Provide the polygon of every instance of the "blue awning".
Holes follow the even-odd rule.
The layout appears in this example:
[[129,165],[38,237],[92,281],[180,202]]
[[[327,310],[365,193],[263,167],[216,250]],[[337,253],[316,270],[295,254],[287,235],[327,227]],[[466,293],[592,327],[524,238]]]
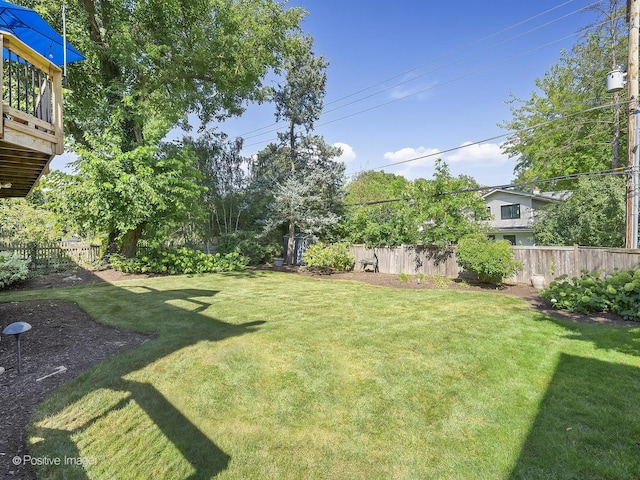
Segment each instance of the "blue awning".
[[[64,44],[63,37],[55,30],[35,11],[31,9],[0,0],[0,29],[12,34],[24,43],[56,65],[61,66],[64,62],[63,46]],[[67,41],[66,45],[67,63],[83,60],[86,58]]]

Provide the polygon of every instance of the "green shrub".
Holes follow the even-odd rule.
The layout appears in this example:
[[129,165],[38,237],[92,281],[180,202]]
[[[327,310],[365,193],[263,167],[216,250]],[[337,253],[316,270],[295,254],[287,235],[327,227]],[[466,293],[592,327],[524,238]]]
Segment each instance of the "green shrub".
[[461,238],[456,249],[457,264],[466,271],[475,275],[479,281],[496,285],[501,284],[503,280],[515,274],[523,267],[522,263],[513,258],[512,245],[506,240],[497,241],[489,240],[484,234],[468,234]]
[[597,271],[590,274],[586,270],[581,272],[581,276],[568,279],[568,275],[563,275],[553,280],[547,289],[541,291],[540,296],[551,301],[554,308],[567,310],[578,313],[609,312],[619,315],[627,320],[640,321],[640,270],[630,270],[618,272],[602,277],[602,272]]
[[345,243],[326,244],[321,241],[308,247],[303,255],[303,259],[306,265],[311,268],[316,268],[337,271],[345,271],[353,268],[354,258],[349,250],[349,245]]
[[244,258],[246,265],[257,265],[270,260],[274,257],[282,254],[282,244],[272,239],[259,236],[257,232],[251,231],[238,231],[227,234],[221,235],[219,239],[218,248],[218,252],[223,256],[232,252],[236,252]]
[[17,255],[7,252],[0,252],[0,288],[5,288],[5,287],[20,281],[27,279],[29,275],[28,262]]
[[236,252],[229,253],[223,256],[219,253],[213,255],[186,248],[164,248],[160,249],[151,249],[145,254],[129,259],[117,254],[111,255],[110,260],[111,266],[115,269],[127,273],[149,273],[168,274],[172,275],[236,271],[244,269],[244,259]]
[[403,283],[408,283],[409,279],[409,274],[408,274],[404,272],[398,274],[398,279]]

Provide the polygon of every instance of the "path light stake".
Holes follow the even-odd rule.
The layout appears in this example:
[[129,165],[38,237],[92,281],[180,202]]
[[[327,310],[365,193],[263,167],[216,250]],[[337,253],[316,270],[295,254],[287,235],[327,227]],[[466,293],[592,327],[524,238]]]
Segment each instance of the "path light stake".
[[17,370],[18,374],[21,374],[21,363],[20,340],[20,334],[26,332],[32,328],[30,324],[25,322],[14,322],[6,327],[2,332],[3,334],[8,335],[14,335],[16,339],[17,359]]

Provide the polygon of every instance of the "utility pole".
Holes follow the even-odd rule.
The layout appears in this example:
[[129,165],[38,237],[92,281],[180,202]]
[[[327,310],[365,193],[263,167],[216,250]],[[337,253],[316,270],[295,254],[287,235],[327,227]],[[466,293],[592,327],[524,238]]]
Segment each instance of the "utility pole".
[[639,72],[640,14],[640,0],[627,0],[627,20],[629,24],[629,42],[627,75],[629,116],[628,123],[628,157],[627,166],[629,170],[627,175],[626,200],[626,247],[630,249],[638,249],[638,176],[640,152],[638,148],[639,131],[640,123],[638,116],[639,110]]

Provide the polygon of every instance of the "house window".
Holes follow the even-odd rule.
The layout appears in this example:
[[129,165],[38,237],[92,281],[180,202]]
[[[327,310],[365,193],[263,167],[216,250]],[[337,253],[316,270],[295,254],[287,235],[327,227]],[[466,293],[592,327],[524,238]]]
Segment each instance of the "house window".
[[479,211],[481,212],[473,211],[473,217],[475,221],[478,221],[489,220],[493,217],[491,217],[491,212],[490,207],[486,207],[486,211],[485,212]]
[[495,241],[495,235],[487,235],[488,240],[493,241]]
[[509,205],[505,205],[501,206],[501,219],[520,219],[520,204],[511,204]]
[[503,239],[508,241],[513,245],[517,244],[516,243],[516,236],[514,235],[503,235]]

